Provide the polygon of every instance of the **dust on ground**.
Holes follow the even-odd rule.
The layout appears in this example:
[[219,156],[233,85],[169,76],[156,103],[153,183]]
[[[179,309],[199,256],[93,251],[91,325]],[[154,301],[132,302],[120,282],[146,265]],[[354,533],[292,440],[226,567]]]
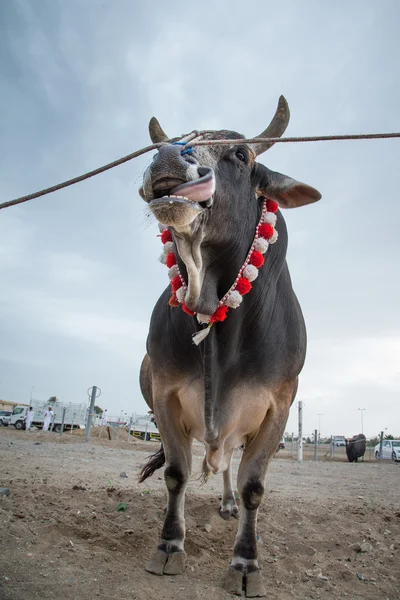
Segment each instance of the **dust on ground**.
[[[144,566],[154,550],[161,530],[166,495],[161,469],[143,484],[137,484],[137,475],[148,454],[157,449],[159,444],[125,440],[92,439],[88,445],[77,435],[16,431],[12,428],[0,428],[0,485],[10,489],[10,496],[0,496],[0,600],[66,599],[142,600],[149,599],[178,600],[211,598],[217,600],[235,598],[220,587],[221,578],[230,562],[238,521],[222,521],[218,512],[223,477],[217,475],[204,485],[199,484],[203,447],[195,446],[193,473],[186,495],[187,567],[185,575],[157,577],[146,572]],[[359,463],[307,461],[300,465],[279,455],[270,466],[266,497],[259,513],[259,559],[270,600],[330,599],[397,600],[400,596],[400,465],[388,461]],[[235,473],[240,459],[239,451],[233,463]],[[126,503],[126,512],[116,511],[120,503]]]

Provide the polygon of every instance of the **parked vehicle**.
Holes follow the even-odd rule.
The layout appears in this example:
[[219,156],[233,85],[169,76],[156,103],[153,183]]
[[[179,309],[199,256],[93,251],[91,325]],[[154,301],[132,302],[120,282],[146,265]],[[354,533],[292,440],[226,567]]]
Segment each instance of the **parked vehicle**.
[[339,435],[334,435],[332,438],[332,442],[334,446],[340,447],[341,446],[346,447],[345,436]]
[[[52,406],[54,414],[54,419],[50,429],[56,432],[61,432],[63,413],[65,407],[64,430],[80,428],[84,426],[86,422],[87,412],[87,408],[86,404],[75,404],[58,402],[53,403],[38,401],[33,401],[31,405],[33,407],[34,419],[33,417],[32,427],[43,428],[44,415],[49,406]],[[25,423],[26,417],[29,407],[21,405],[17,405],[13,411],[9,422],[17,429],[25,429]]]
[[285,447],[285,439],[283,436],[279,444],[279,446],[278,448],[280,449],[284,449]]
[[0,412],[0,426],[7,426],[9,425],[12,412],[12,411],[5,410],[1,409]]
[[161,441],[161,437],[159,431],[153,418],[147,415],[145,416],[138,416],[129,426],[131,435],[142,439],[146,441],[152,440]]
[[[396,461],[400,461],[400,440],[383,440],[382,447],[382,459],[387,459]],[[377,444],[374,450],[376,460],[380,458],[380,444]]]

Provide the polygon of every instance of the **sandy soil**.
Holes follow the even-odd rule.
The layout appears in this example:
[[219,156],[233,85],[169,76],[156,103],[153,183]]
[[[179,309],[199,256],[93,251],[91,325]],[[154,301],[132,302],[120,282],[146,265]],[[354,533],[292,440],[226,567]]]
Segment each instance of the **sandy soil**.
[[[209,598],[217,600],[234,598],[220,587],[220,580],[229,563],[238,521],[224,521],[217,515],[223,477],[217,476],[201,487],[198,480],[202,453],[201,445],[195,449],[193,476],[187,491],[187,572],[177,577],[158,577],[144,572],[144,565],[154,550],[162,525],[162,511],[166,498],[161,471],[141,485],[137,484],[137,474],[148,453],[158,448],[158,444],[120,440],[93,439],[88,446],[82,442],[82,436],[18,432],[11,428],[0,428],[0,485],[10,488],[10,496],[0,496],[0,600],[56,599],[61,600],[120,600]],[[270,600],[342,598],[372,600],[397,600],[400,596],[400,464],[370,462],[355,464],[344,462],[307,461],[300,465],[279,453],[270,468],[266,497],[259,515],[259,557]],[[117,512],[119,502],[126,503],[127,511]],[[239,452],[234,462],[236,470],[240,457]]]

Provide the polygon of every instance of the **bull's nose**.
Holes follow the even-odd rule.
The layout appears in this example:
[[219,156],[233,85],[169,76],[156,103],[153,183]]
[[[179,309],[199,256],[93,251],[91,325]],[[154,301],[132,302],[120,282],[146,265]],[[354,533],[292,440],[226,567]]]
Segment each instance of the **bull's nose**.
[[188,163],[192,163],[196,162],[194,158],[188,154],[181,155],[184,146],[180,144],[167,144],[160,147],[158,151],[154,158],[154,163],[171,164],[178,164],[181,166],[186,168]]
[[189,175],[189,169],[197,163],[197,161],[187,154],[181,155],[183,147],[182,145],[174,144],[168,144],[161,146],[153,161],[150,167],[149,174],[151,178],[152,186],[161,179],[169,179],[180,180],[180,182],[185,182],[195,177]]

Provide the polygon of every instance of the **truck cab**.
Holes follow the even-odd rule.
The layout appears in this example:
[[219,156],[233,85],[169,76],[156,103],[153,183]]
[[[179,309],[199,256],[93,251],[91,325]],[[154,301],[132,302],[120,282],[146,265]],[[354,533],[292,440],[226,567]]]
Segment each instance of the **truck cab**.
[[27,406],[23,406],[19,405],[14,408],[14,409],[10,418],[10,425],[15,425],[13,426],[17,429],[22,429],[25,427],[25,423],[26,415],[28,408]]

